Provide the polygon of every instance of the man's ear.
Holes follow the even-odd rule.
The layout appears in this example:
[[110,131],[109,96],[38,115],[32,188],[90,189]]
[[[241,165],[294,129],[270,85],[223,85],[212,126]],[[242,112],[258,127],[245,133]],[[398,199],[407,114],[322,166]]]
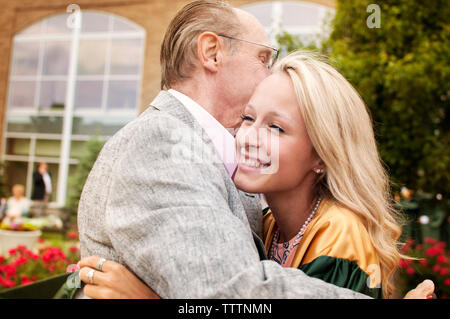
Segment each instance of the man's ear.
[[197,53],[200,64],[206,69],[211,72],[217,72],[217,68],[220,61],[221,54],[222,48],[218,35],[212,32],[204,32],[198,37],[197,46]]

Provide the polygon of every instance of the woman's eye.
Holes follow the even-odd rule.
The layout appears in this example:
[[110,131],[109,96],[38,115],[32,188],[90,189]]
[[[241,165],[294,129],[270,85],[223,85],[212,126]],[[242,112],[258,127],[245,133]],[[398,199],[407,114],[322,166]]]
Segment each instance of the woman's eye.
[[251,117],[247,115],[241,115],[241,119],[244,121],[253,121],[255,120]]
[[280,127],[277,125],[274,124],[270,125],[270,129],[271,128],[278,130],[280,132],[284,133],[284,130]]

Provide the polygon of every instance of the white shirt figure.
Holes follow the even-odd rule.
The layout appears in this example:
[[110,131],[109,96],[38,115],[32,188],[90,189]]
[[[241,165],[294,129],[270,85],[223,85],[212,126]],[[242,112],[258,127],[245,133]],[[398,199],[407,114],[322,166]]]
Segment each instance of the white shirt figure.
[[19,198],[21,199],[17,199],[14,197],[10,197],[7,202],[7,207],[6,216],[11,217],[21,217],[25,212],[25,216],[28,212],[30,207],[30,201],[25,197]]
[[45,185],[45,189],[47,194],[51,194],[52,192],[52,184],[51,179],[48,173],[47,172],[43,174],[43,180]]

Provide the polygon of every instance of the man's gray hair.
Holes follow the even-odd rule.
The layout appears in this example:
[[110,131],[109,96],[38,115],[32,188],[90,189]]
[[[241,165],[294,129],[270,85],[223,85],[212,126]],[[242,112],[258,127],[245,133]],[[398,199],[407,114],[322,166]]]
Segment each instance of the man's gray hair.
[[[235,36],[239,34],[241,26],[239,19],[230,5],[221,1],[215,1],[199,0],[188,4],[181,9],[172,20],[166,32],[162,43],[160,56],[161,70],[161,89],[168,89],[175,83],[180,80],[185,78],[189,78],[194,67],[197,54],[197,40],[199,35],[204,32],[209,31],[219,34],[226,34],[231,36]],[[232,45],[227,41],[228,46]]]

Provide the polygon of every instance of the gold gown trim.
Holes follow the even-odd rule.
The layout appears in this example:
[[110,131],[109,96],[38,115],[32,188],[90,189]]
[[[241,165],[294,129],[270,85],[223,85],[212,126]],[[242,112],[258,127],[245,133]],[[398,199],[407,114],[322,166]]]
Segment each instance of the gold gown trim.
[[[320,205],[316,214],[307,229],[297,249],[291,266],[296,268],[309,263],[321,256],[326,256],[344,259],[356,262],[360,269],[370,276],[371,280],[370,286],[374,287],[381,282],[380,277],[379,259],[373,246],[366,228],[358,216],[350,210],[337,204],[333,201],[324,199]],[[271,211],[270,210],[263,216],[265,245],[266,252],[268,252],[273,239],[276,223]]]

